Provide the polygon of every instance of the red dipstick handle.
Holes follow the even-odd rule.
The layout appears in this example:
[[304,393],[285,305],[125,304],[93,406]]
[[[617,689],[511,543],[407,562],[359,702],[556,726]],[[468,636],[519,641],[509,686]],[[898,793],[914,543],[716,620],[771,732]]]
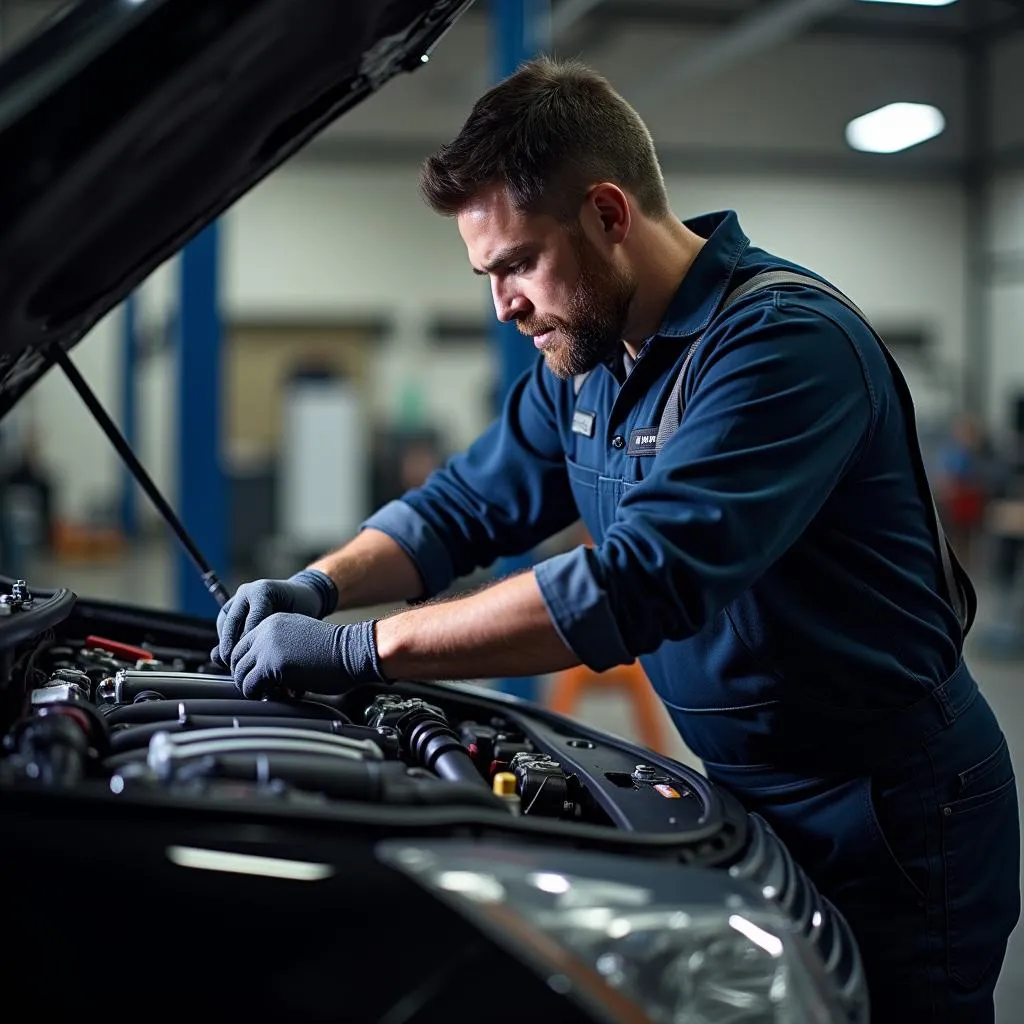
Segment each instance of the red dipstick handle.
[[94,635],[86,636],[85,644],[88,649],[104,649],[115,656],[127,661],[153,660],[153,653],[143,648]]

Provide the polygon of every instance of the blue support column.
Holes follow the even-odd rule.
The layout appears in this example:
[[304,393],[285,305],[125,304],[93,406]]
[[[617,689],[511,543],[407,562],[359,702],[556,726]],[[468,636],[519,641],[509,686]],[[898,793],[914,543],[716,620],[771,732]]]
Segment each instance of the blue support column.
[[[215,221],[183,248],[180,260],[176,395],[178,434],[176,473],[178,508],[181,520],[214,571],[223,575],[227,548],[227,487],[221,463],[221,367],[222,329],[219,293],[219,225]],[[176,578],[177,606],[183,612],[207,617],[217,614],[217,605],[201,581],[199,572],[184,551],[179,551]]]
[[[137,450],[136,373],[138,354],[137,313],[137,296],[133,293],[127,297],[122,308],[122,370],[121,429],[126,441],[133,450]],[[138,533],[137,494],[134,477],[126,466],[122,466],[121,501],[121,524],[124,535],[130,539],[135,539]]]
[[[550,45],[547,36],[550,26],[550,0],[492,0],[493,26],[495,49],[495,74],[499,81],[513,73],[521,63],[543,52]],[[495,337],[500,360],[499,401],[503,402],[516,379],[530,367],[537,355],[532,345],[516,328],[515,324],[495,321]],[[498,687],[505,692],[529,700],[537,700],[539,683],[534,678],[512,678],[499,681]],[[518,558],[504,559],[497,567],[499,574],[508,574],[532,565],[531,555],[525,555]]]

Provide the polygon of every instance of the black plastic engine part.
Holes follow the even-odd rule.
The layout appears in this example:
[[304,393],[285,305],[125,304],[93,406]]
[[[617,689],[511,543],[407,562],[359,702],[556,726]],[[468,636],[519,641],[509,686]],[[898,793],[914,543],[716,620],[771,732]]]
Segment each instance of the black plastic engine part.
[[81,686],[91,694],[90,678],[83,670],[72,668],[60,668],[51,672],[50,679],[51,682],[64,682],[73,683]]
[[571,818],[577,816],[577,805],[571,794],[569,780],[559,764],[546,754],[521,752],[515,755],[510,762],[510,770],[515,774],[522,813],[557,818]]
[[11,752],[17,751],[21,730],[31,723],[46,719],[63,718],[75,724],[84,736],[88,748],[94,749],[99,756],[104,756],[109,749],[110,731],[108,723],[95,706],[88,701],[76,699],[50,701],[33,707],[32,716],[22,721],[22,726],[16,726],[4,739],[4,748]]
[[343,760],[326,756],[279,753],[263,754],[242,753],[181,759],[174,765],[174,774],[166,781],[193,783],[198,777],[227,778],[268,784],[279,779],[290,786],[334,799],[381,803],[389,805],[435,805],[468,804],[487,807],[508,814],[506,805],[486,789],[458,783],[442,783],[437,779],[408,776],[406,767],[400,762]]
[[502,764],[509,764],[518,753],[533,753],[535,749],[532,743],[520,734],[511,734],[498,731],[493,750],[493,759]]
[[232,677],[197,678],[193,673],[159,672],[123,669],[116,672],[112,680],[105,681],[99,688],[97,698],[107,703],[132,704],[143,691],[153,691],[170,700],[195,699],[241,699],[241,694]]
[[135,697],[132,703],[143,703],[149,701],[161,701],[166,699],[164,695],[158,691],[154,690],[143,690]]
[[17,751],[22,759],[24,777],[49,785],[73,786],[84,777],[89,753],[89,739],[81,722],[66,714],[49,714],[30,718],[20,731],[17,740]]
[[88,663],[81,666],[81,670],[89,680],[92,695],[95,700],[97,688],[106,680],[110,678],[124,666],[112,660],[98,663]]
[[498,731],[491,726],[469,721],[462,724],[460,730],[462,742],[476,762],[487,769],[495,758],[494,751]]
[[51,678],[46,685],[36,687],[31,691],[30,702],[34,709],[55,703],[90,704],[90,685],[87,678],[83,677],[78,681],[64,681]]
[[111,706],[105,712],[106,721],[112,725],[125,723],[136,724],[163,721],[187,720],[194,716],[241,717],[276,717],[294,719],[315,719],[348,722],[348,718],[341,712],[327,705],[308,701],[289,703],[277,701],[253,701],[240,698],[235,700],[209,699],[153,701],[136,704]]
[[487,787],[487,782],[477,769],[472,759],[440,709],[419,698],[402,699],[389,694],[380,694],[365,711],[365,721],[372,727],[391,727],[397,731],[404,752],[413,762],[437,773],[440,777],[449,781],[470,783]]

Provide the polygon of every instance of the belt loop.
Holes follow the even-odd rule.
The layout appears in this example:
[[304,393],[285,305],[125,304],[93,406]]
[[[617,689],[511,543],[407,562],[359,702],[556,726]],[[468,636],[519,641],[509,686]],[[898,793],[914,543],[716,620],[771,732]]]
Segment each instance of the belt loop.
[[946,725],[952,724],[972,703],[979,690],[976,683],[962,658],[953,673],[941,684],[933,689],[931,694]]
[[932,697],[938,706],[943,718],[944,722],[947,726],[952,724],[955,720],[957,716],[957,711],[953,708],[949,693],[950,685],[950,681],[946,680],[932,690]]

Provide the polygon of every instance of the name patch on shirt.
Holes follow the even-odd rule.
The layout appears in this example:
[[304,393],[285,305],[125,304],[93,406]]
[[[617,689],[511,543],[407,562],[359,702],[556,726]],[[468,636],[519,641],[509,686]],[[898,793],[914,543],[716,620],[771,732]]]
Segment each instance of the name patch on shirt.
[[638,457],[655,455],[658,430],[656,426],[635,428],[631,433],[626,455]]
[[576,410],[573,415],[571,431],[589,438],[593,437],[596,418],[596,413],[580,410]]

